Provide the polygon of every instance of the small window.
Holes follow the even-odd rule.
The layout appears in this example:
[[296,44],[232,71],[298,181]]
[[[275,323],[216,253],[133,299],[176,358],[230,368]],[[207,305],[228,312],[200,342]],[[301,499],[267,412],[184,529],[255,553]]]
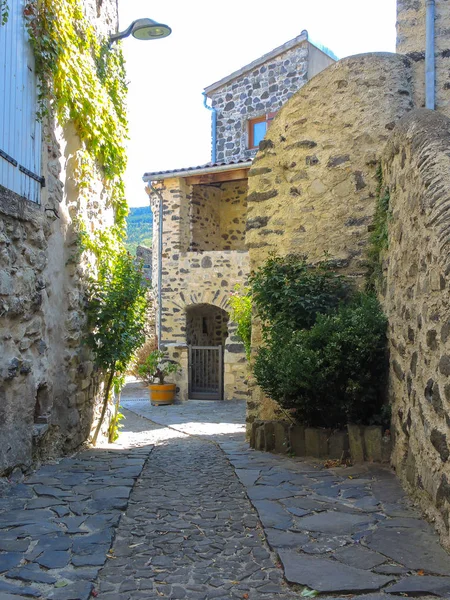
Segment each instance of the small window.
[[250,119],[248,122],[249,129],[248,136],[249,141],[248,148],[251,149],[259,148],[259,144],[263,139],[269,126],[275,115],[275,113],[269,113],[253,119]]

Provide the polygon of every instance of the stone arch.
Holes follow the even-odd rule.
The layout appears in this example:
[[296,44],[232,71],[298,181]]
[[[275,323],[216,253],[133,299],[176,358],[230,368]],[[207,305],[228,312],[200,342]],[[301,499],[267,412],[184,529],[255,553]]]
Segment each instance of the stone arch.
[[224,376],[225,346],[228,335],[228,328],[229,314],[223,309],[211,304],[194,304],[186,307],[186,341],[189,349],[188,360],[188,382],[189,398],[196,399],[222,400],[224,396]]
[[224,289],[209,289],[194,291],[188,294],[182,293],[180,295],[178,301],[173,303],[179,310],[187,310],[189,307],[199,305],[210,305],[226,311],[227,310],[230,293],[228,289],[222,290]]
[[186,341],[188,345],[207,346],[224,346],[228,335],[228,327],[229,315],[227,311],[215,305],[203,303],[201,304],[192,304],[186,307]]

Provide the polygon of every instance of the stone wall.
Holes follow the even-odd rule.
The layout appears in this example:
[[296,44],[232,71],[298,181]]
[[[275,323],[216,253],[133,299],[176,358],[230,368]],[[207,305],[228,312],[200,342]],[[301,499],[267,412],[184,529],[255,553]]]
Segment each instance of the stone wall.
[[220,235],[223,250],[245,250],[246,219],[247,205],[247,181],[238,181],[228,182],[221,185],[222,194],[220,216]]
[[196,185],[192,191],[189,208],[190,230],[190,249],[202,251],[213,250],[218,250],[221,244],[220,229],[220,206],[221,190],[215,187],[206,185]]
[[[261,146],[249,174],[249,185],[246,240],[249,251],[251,271],[258,268],[266,259],[270,252],[307,254],[312,262],[322,260],[326,252],[339,270],[359,282],[365,275],[365,250],[374,209],[377,184],[376,169],[382,151],[394,125],[403,114],[412,108],[410,61],[402,56],[384,53],[355,56],[340,61],[319,74],[291,98],[279,112]],[[267,420],[282,416],[274,403],[266,398],[252,382],[252,398],[248,405],[248,423],[256,418]],[[252,334],[252,347],[257,348],[260,343],[260,330],[256,324]]]
[[384,307],[389,319],[390,365],[390,396],[393,412],[393,430],[395,442],[393,461],[398,473],[409,490],[421,503],[440,530],[444,542],[449,548],[450,476],[450,314],[449,291],[450,256],[449,236],[450,224],[450,119],[433,111],[417,110],[403,118],[395,128],[384,155],[384,177],[390,193],[389,247],[385,263]]
[[[248,70],[243,67],[237,76],[209,93],[207,87],[206,91],[212,100],[212,106],[217,112],[216,135],[217,133],[216,158],[217,162],[227,162],[243,159],[252,159],[257,150],[248,148],[248,120],[268,113],[275,112],[300,88],[307,82],[309,53],[311,45],[307,40],[307,36],[303,36],[300,43],[274,56],[269,53],[267,60]],[[324,68],[335,61],[318,49],[314,47],[315,69],[313,75],[320,68]],[[318,52],[321,56],[317,57]]]
[[[426,37],[426,0],[397,0],[397,52],[404,54],[411,58],[414,70],[415,107],[425,107],[425,59]],[[435,24],[436,96],[436,109],[450,117],[450,6],[447,0],[435,0],[435,11],[436,15]]]
[[[168,347],[170,356],[181,363],[182,370],[176,377],[179,399],[188,400],[188,386],[187,311],[207,305],[220,308],[228,313],[228,299],[236,284],[245,282],[249,273],[248,252],[234,248],[243,246],[243,236],[245,212],[246,181],[222,183],[216,186],[192,186],[187,184],[183,178],[166,180],[158,185],[164,204],[162,291],[162,328],[161,345]],[[247,396],[247,367],[244,348],[236,336],[236,324],[229,320],[224,352],[224,398],[229,399]],[[154,218],[153,247],[154,281],[157,281],[158,255],[159,215],[160,198],[149,189]],[[213,227],[215,243],[209,235],[210,218],[213,213],[217,225]],[[230,226],[227,239],[216,234],[226,226]],[[192,250],[194,240],[202,250]],[[223,249],[232,245],[233,250]],[[211,249],[205,250],[206,242]],[[214,202],[214,209],[209,208]]]
[[[44,124],[42,173],[46,180],[46,187],[42,189],[41,205],[33,204],[0,186],[0,313],[1,325],[0,348],[0,475],[9,472],[16,467],[27,469],[34,459],[72,450],[78,446],[88,437],[94,417],[94,405],[98,392],[99,382],[90,353],[82,341],[85,326],[83,268],[79,258],[78,238],[74,231],[73,219],[81,217],[95,229],[112,223],[112,212],[106,210],[100,200],[103,188],[100,174],[92,183],[90,196],[80,195],[72,177],[77,167],[77,153],[80,143],[71,126],[63,129],[50,119]],[[85,7],[90,20],[103,34],[116,27],[117,17],[115,0],[86,3]]]
[[251,425],[249,435],[250,447],[257,450],[303,457],[311,457],[319,459],[328,459],[339,460],[343,463],[350,459],[352,463],[359,463],[367,461],[389,463],[391,454],[391,437],[388,432],[383,432],[383,427],[376,426],[349,425],[343,430],[305,427],[303,425],[281,420],[265,421],[255,420]]
[[246,199],[247,189],[246,181],[239,180],[215,185],[194,185],[189,196],[190,200],[189,205],[190,238],[189,249],[202,251],[233,250],[245,250]]

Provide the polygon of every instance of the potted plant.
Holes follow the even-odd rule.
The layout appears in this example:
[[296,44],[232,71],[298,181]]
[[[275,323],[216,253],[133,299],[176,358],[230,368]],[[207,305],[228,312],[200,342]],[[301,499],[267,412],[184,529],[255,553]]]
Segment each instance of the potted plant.
[[159,350],[153,350],[137,367],[136,373],[139,379],[146,383],[149,389],[150,401],[152,405],[166,405],[173,404],[176,390],[176,384],[170,383],[165,383],[166,376],[179,371],[181,367],[176,363],[169,361],[165,353]]

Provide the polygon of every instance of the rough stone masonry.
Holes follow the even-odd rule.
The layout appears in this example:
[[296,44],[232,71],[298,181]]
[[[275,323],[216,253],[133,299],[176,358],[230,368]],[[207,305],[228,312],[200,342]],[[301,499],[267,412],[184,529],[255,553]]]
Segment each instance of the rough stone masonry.
[[[339,271],[362,283],[366,267],[365,249],[369,235],[368,228],[373,216],[377,186],[376,171],[382,150],[397,120],[412,107],[411,70],[409,59],[394,54],[378,53],[350,57],[340,61],[319,74],[288,101],[275,118],[249,172],[249,186],[246,242],[249,252],[251,271],[261,266],[271,252],[307,254],[311,262],[320,261],[327,252]],[[270,420],[279,413],[275,403],[265,397],[253,382],[248,409],[248,424],[256,418]],[[256,350],[262,340],[259,326],[253,326],[252,345]]]
[[[82,195],[75,185],[73,178],[77,168],[77,152],[80,148],[80,142],[70,124],[63,129],[50,117],[43,124],[43,173],[47,186],[42,188],[40,204],[32,203],[0,185],[0,441],[0,474],[8,473],[16,467],[27,470],[33,458],[74,449],[88,437],[92,425],[99,382],[91,356],[82,342],[86,319],[83,288],[83,268],[79,261],[78,238],[74,230],[74,221],[81,217],[95,229],[112,223],[112,209],[106,209],[102,200],[103,186],[100,174],[92,183],[90,193]],[[117,6],[115,0],[87,1],[83,3],[87,16],[98,32],[105,35],[117,26]]]
[[[373,54],[350,57],[329,68],[303,87],[280,111],[261,146],[249,174],[248,221],[247,245],[252,269],[261,265],[271,250],[307,254],[312,261],[320,260],[327,251],[338,269],[362,285],[366,268],[366,250],[377,191],[376,167],[381,163],[383,174],[381,188],[389,193],[389,247],[384,257],[380,296],[389,321],[388,334],[390,350],[389,392],[393,413],[392,423],[394,440],[393,463],[405,484],[436,524],[444,544],[449,548],[450,480],[449,462],[450,400],[450,351],[448,286],[449,264],[449,232],[448,159],[450,144],[450,123],[446,116],[437,112],[413,109],[419,102],[417,92],[421,85],[412,56]],[[277,407],[253,385],[247,420],[280,418]],[[445,111],[445,95],[438,89],[438,105]],[[255,326],[252,343],[257,348],[260,332]],[[440,3],[440,28],[445,21],[444,3]],[[438,59],[438,71],[445,65],[446,55],[445,51]],[[416,2],[408,7],[415,13]]]
[[319,72],[335,62],[335,59],[326,52],[308,41],[308,33],[304,31],[299,36],[205,89],[206,94],[212,99],[212,107],[217,111],[216,148],[216,162],[229,162],[237,160],[247,160],[255,157],[256,149],[249,148],[248,129],[248,120],[265,114],[277,112],[295,92]]

